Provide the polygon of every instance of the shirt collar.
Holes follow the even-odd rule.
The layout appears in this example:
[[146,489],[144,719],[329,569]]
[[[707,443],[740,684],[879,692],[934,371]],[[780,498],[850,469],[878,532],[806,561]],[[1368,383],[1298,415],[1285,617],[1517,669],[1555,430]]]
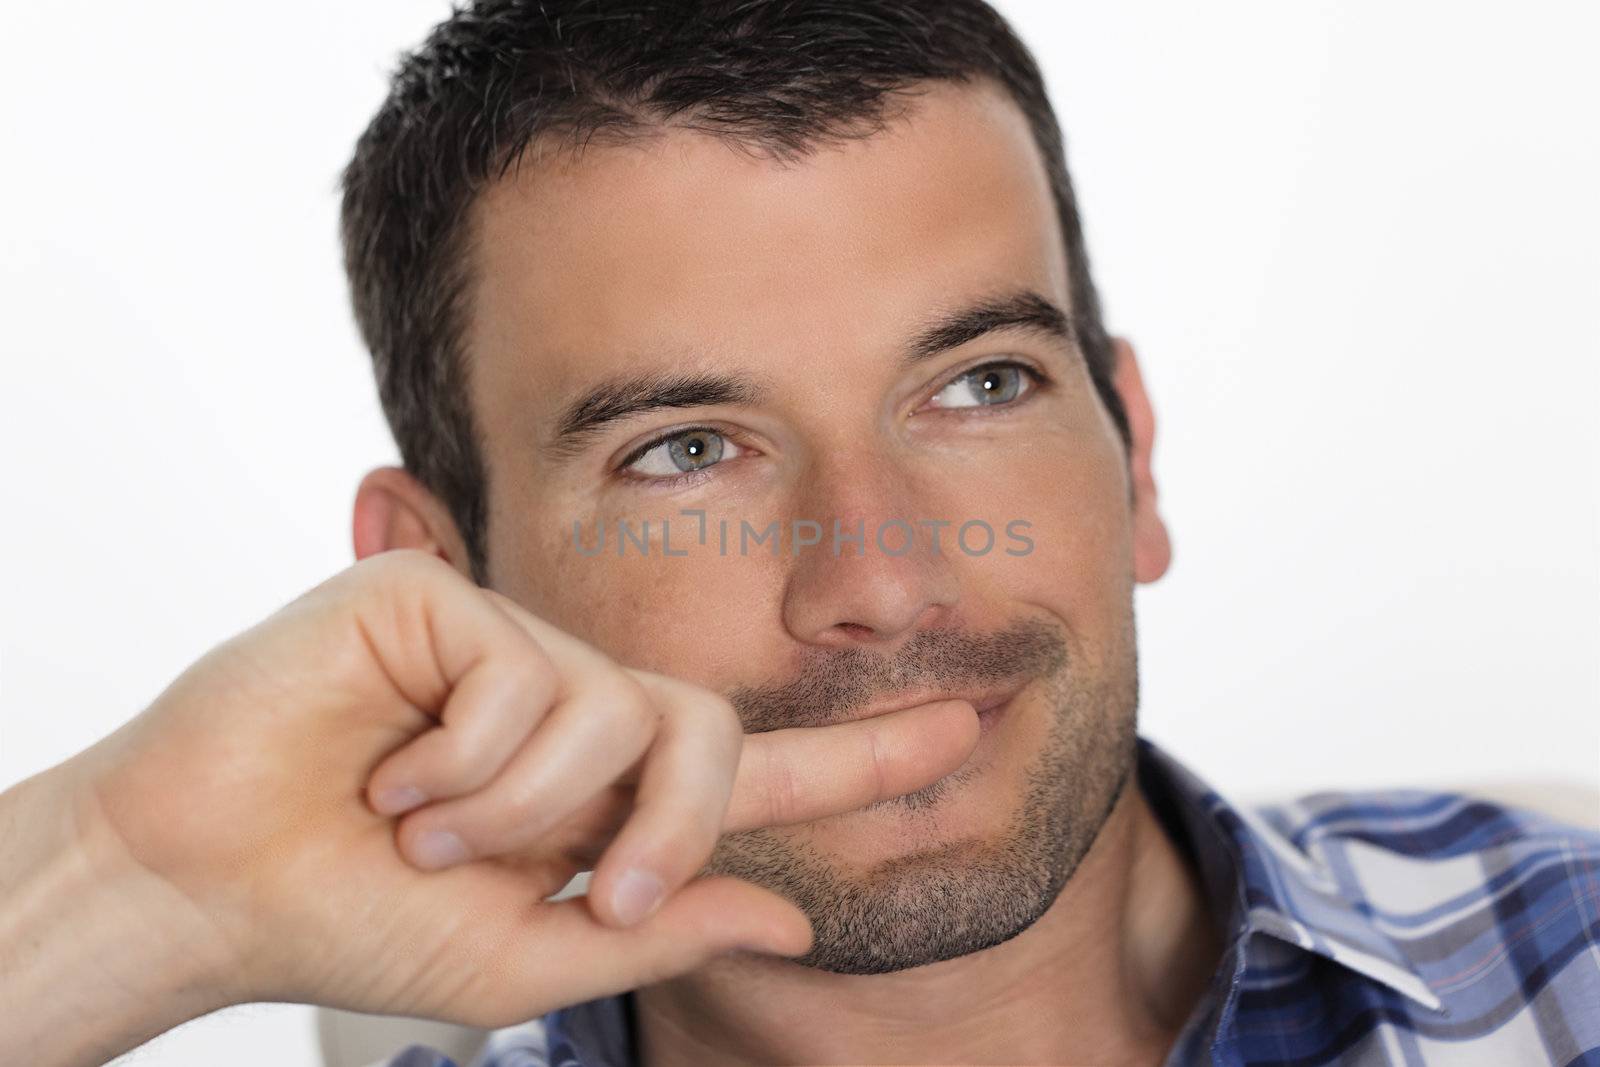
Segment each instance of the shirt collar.
[[1231,943],[1259,934],[1319,955],[1398,992],[1430,1010],[1444,1011],[1443,1002],[1393,940],[1376,925],[1371,909],[1358,889],[1326,862],[1312,842],[1303,850],[1263,815],[1231,804],[1182,764],[1147,740],[1140,738],[1140,782],[1159,817],[1179,831],[1201,875],[1226,940]]
[[628,1067],[639,1062],[636,1043],[633,992],[605,997],[559,1009],[545,1017],[549,1064],[553,1067]]

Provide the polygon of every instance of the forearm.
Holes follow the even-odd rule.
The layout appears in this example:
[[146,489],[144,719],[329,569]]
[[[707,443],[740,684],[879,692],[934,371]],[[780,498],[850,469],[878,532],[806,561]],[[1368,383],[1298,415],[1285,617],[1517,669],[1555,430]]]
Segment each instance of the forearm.
[[75,767],[71,761],[0,793],[0,1031],[0,1062],[26,1062],[52,1067],[100,1064],[187,1020],[224,1006],[230,998],[205,978],[207,961],[195,960],[167,913],[183,906],[180,901],[161,902],[164,884],[119,858],[120,845],[109,828],[89,815],[93,808],[73,787]]

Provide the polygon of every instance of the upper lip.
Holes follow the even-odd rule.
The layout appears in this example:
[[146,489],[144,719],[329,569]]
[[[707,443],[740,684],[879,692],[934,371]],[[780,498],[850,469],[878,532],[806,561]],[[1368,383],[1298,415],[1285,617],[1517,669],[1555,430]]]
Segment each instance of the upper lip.
[[900,694],[854,710],[844,721],[853,721],[886,714],[942,700],[965,700],[981,713],[997,707],[1013,698],[1026,684],[1026,679],[1009,681],[1003,685],[961,689],[916,691]]

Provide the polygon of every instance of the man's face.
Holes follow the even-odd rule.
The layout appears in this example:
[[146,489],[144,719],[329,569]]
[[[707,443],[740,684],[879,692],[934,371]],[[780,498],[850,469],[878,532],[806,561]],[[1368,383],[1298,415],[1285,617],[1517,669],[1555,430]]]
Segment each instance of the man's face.
[[[833,971],[887,972],[977,950],[1019,933],[1047,908],[1099,829],[1131,762],[1136,683],[1131,601],[1133,540],[1125,450],[1074,342],[1049,327],[1047,305],[1070,313],[1067,263],[1044,169],[1021,112],[997,89],[934,84],[884,131],[785,166],[685,130],[526,164],[479,199],[468,351],[489,480],[488,558],[492,585],[625,664],[677,676],[730,696],[751,730],[818,725],[951,694],[998,705],[966,766],[916,795],[823,821],[726,837],[710,865],[782,891],[810,913],[818,938],[810,963]],[[997,329],[930,335],[927,329],[987,302],[1018,322]],[[650,523],[648,548],[621,535]],[[754,540],[776,520],[782,543]]]

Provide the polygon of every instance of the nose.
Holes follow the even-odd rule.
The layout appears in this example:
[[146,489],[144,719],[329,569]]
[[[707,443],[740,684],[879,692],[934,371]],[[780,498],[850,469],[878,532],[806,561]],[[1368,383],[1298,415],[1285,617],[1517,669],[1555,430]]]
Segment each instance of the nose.
[[[958,582],[946,544],[935,551],[937,530],[915,507],[921,496],[912,480],[886,461],[868,462],[858,457],[856,462],[836,463],[816,472],[799,494],[799,519],[814,522],[819,529],[807,526],[808,538],[797,538],[783,594],[783,624],[796,640],[823,647],[894,643],[916,630],[946,626],[958,606]],[[800,546],[801,541],[815,537],[817,543]]]

